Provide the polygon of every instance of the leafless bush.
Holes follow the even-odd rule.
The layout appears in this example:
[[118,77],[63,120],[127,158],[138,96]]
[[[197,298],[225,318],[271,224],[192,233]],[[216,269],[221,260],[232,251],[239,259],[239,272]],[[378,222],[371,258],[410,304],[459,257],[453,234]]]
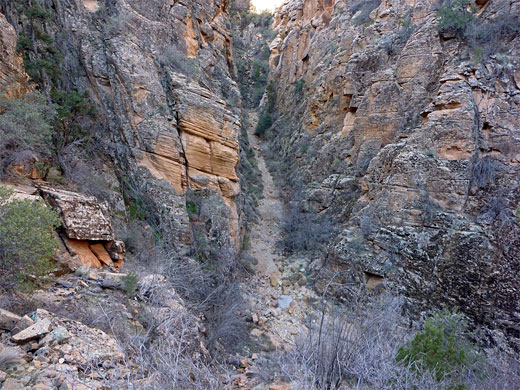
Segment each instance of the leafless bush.
[[279,365],[281,373],[292,385],[294,389],[311,390],[374,389],[405,389],[438,390],[460,388],[469,389],[517,389],[520,378],[518,361],[500,357],[487,360],[481,371],[463,370],[464,376],[457,378],[455,382],[450,376],[438,379],[433,371],[421,366],[421,362],[397,362],[396,357],[399,348],[407,343],[414,335],[415,331],[409,328],[402,314],[403,300],[388,293],[378,296],[371,296],[361,291],[344,307],[324,307],[321,315],[309,320],[307,333],[297,341],[292,351],[280,356]]
[[290,251],[308,251],[319,250],[323,244],[329,239],[333,231],[332,223],[323,215],[303,211],[299,203],[290,204],[287,220],[284,226],[284,238],[283,243],[285,248]]
[[246,306],[239,287],[232,279],[232,265],[224,260],[204,264],[185,258],[169,258],[167,272],[168,277],[175,289],[186,301],[191,310],[203,313],[208,326],[207,345],[212,353],[223,348],[229,350],[239,346],[241,342],[247,339],[245,312]]
[[191,79],[198,79],[201,72],[198,65],[198,61],[196,59],[188,58],[187,57],[184,50],[174,45],[170,45],[158,58],[160,64],[171,68],[182,73]]
[[326,243],[333,233],[334,228],[330,220],[326,214],[321,214],[305,208],[304,196],[302,191],[303,185],[300,180],[296,180],[294,184],[292,193],[286,196],[288,207],[285,224],[283,228],[284,232],[284,236],[281,242],[285,250],[290,252],[307,251],[316,251],[321,249],[324,243]]
[[502,193],[498,193],[496,196],[490,197],[480,211],[479,217],[490,221],[496,224],[499,229],[505,226],[510,223],[514,223],[515,216],[508,203],[507,196]]
[[304,389],[325,389],[360,388],[366,386],[381,388],[387,380],[393,376],[395,369],[395,354],[404,337],[403,319],[400,314],[402,301],[387,294],[377,299],[370,299],[361,292],[346,308],[335,308],[329,312],[324,308],[319,318],[310,318],[307,335],[298,342],[292,353],[282,359],[282,372]]
[[465,32],[465,38],[469,45],[474,49],[478,49],[478,57],[488,56],[496,53],[505,52],[509,49],[508,43],[516,36],[520,33],[520,21],[518,17],[507,12],[503,12],[492,20],[481,21],[476,18],[476,22],[469,25]]
[[154,241],[153,230],[146,224],[141,221],[134,220],[127,223],[126,228],[120,236],[124,242],[127,252],[132,255],[134,259],[137,263],[150,265],[151,259],[157,258],[157,253],[161,250],[154,245]]
[[28,295],[6,290],[0,283],[0,308],[7,310],[14,313],[22,316],[29,313],[35,311],[37,307],[35,302]]
[[[108,324],[111,333],[117,336],[123,355],[122,361],[108,363],[92,361],[82,369],[83,376],[78,383],[88,384],[89,379],[94,377],[103,382],[108,389],[168,390],[173,389],[213,390],[230,388],[230,377],[225,368],[214,361],[209,361],[207,352],[201,344],[198,319],[181,306],[174,308],[161,307],[148,303],[140,319],[142,326],[130,327],[122,327],[118,313],[102,309],[104,318],[100,320]],[[116,368],[108,370],[111,365]],[[160,294],[168,292],[164,290]]]
[[501,165],[496,160],[490,157],[485,157],[481,159],[476,159],[473,161],[471,175],[471,183],[476,186],[480,189],[487,189],[492,188],[495,184],[497,171]]
[[468,390],[489,389],[494,389],[509,390],[520,389],[520,361],[516,358],[509,357],[499,354],[488,356],[488,365],[483,376],[483,379],[472,385]]

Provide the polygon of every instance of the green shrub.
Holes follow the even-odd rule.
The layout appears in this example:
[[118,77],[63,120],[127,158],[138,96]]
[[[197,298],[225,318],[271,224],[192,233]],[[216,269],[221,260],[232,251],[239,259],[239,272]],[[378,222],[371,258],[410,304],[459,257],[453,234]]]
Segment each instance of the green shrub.
[[31,2],[31,6],[27,8],[24,10],[24,14],[30,19],[37,19],[42,20],[40,21],[46,20],[51,18],[51,14],[40,6],[37,2],[34,6]]
[[20,33],[17,48],[23,57],[25,70],[34,82],[38,83],[43,90],[48,92],[52,84],[56,84],[61,75],[59,66],[63,59],[54,44],[54,40],[51,35],[46,33],[47,28],[46,23],[53,18],[52,13],[37,2],[29,0],[20,0],[19,4],[23,12],[23,18],[21,18],[21,25],[23,29]]
[[197,208],[195,204],[190,202],[189,201],[186,205],[186,207],[187,211],[191,214],[193,214],[197,212]]
[[128,296],[128,297],[133,298],[135,297],[138,283],[139,281],[138,275],[133,271],[130,271],[130,272],[121,278],[123,283],[123,289]]
[[337,172],[336,171],[339,166],[341,162],[342,161],[338,158],[335,158],[331,165],[331,169],[333,172]]
[[87,91],[81,92],[77,91],[67,92],[54,89],[50,93],[52,100],[56,106],[57,119],[56,128],[56,143],[57,149],[61,149],[73,142],[79,139],[87,137],[89,134],[88,130],[84,127],[82,122],[84,118],[95,119],[96,110],[93,105],[89,103]]
[[420,332],[407,344],[399,349],[395,359],[406,365],[412,365],[417,371],[428,370],[433,373],[438,381],[449,378],[455,389],[466,389],[462,382],[464,373],[470,370],[478,370],[478,363],[482,361],[475,345],[470,341],[466,322],[461,314],[447,310],[442,310],[426,320],[424,331]]
[[273,112],[276,105],[277,93],[276,89],[273,83],[271,82],[267,85],[266,89],[267,95],[267,110],[268,114]]
[[475,22],[474,11],[474,7],[470,7],[471,1],[469,0],[448,0],[443,3],[443,5],[438,8],[437,15],[439,18],[439,31],[444,32],[454,32],[458,37],[463,37],[468,28]]
[[55,117],[54,107],[48,104],[44,96],[38,92],[34,92],[15,99],[8,99],[0,95],[0,138],[2,141],[2,148],[8,146],[12,149],[22,148],[38,152],[45,156],[50,155],[52,151],[52,140],[53,130],[51,124]]
[[144,221],[146,218],[147,213],[142,201],[141,202],[139,198],[134,200],[130,201],[128,205],[128,212],[129,218],[131,221],[140,220]]
[[[53,139],[55,148],[58,153],[66,146],[90,134],[89,127],[94,125],[94,106],[88,102],[88,94],[83,92],[63,90],[62,83],[63,74],[60,67],[63,62],[63,57],[58,49],[52,36],[47,33],[48,29],[47,22],[53,18],[54,10],[32,0],[19,0],[20,12],[23,11],[20,21],[21,31],[18,38],[17,49],[23,57],[25,70],[52,104],[56,110],[56,115],[48,123],[54,127]],[[84,120],[90,115],[89,121]]]
[[508,43],[516,36],[520,33],[520,21],[517,16],[505,10],[500,13],[491,20],[477,18],[476,13],[477,9],[471,0],[446,0],[437,10],[437,15],[439,19],[439,23],[438,28],[441,33],[449,33],[453,34],[464,41],[472,51],[472,60],[477,63],[489,56],[496,53],[507,51],[509,47]]
[[250,243],[250,239],[248,235],[246,233],[243,238],[242,245],[242,250],[247,250],[249,249],[251,244]]
[[58,247],[58,242],[53,230],[61,223],[58,214],[47,206],[41,201],[27,199],[21,200],[8,200],[13,192],[0,185],[0,272],[4,287],[11,288],[16,285],[20,288],[31,290],[35,285],[33,277],[37,278],[48,274],[53,268],[51,261]]
[[298,95],[302,94],[304,86],[305,86],[305,80],[301,79],[298,79],[294,84],[294,93]]
[[263,135],[267,129],[271,127],[273,123],[271,115],[269,113],[265,113],[260,116],[258,123],[255,129],[255,134],[259,136]]

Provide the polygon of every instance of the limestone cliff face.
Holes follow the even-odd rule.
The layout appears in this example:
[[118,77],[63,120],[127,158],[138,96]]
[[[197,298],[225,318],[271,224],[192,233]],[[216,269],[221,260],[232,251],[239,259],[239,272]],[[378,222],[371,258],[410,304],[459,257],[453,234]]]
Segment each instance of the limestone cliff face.
[[[121,177],[132,176],[145,194],[159,206],[161,223],[169,226],[173,241],[188,243],[193,239],[186,207],[186,195],[202,188],[215,191],[224,205],[222,215],[215,216],[223,230],[222,239],[230,245],[238,247],[239,215],[234,200],[240,190],[239,182],[235,169],[239,161],[239,91],[229,75],[232,68],[231,38],[227,23],[227,2],[219,0],[179,1],[158,1],[118,0],[112,1],[61,0],[43,2],[44,7],[53,14],[53,20],[46,23],[47,32],[53,36],[64,59],[61,65],[66,79],[62,81],[72,89],[87,90],[107,122],[105,137],[111,154],[122,168]],[[1,8],[15,25],[20,19],[19,10],[9,1],[1,1]]]
[[[520,202],[520,62],[520,37],[516,35],[496,44],[506,48],[502,53],[479,59],[457,38],[439,35],[436,13],[430,1],[387,0],[371,2],[371,9],[363,9],[358,2],[343,0],[289,0],[277,12],[275,24],[279,35],[271,45],[271,78],[276,81],[278,106],[280,117],[269,134],[272,153],[282,164],[271,164],[281,177],[287,177],[287,168],[294,177],[302,178],[306,210],[325,214],[339,227],[337,235],[329,246],[328,262],[334,270],[347,271],[345,281],[365,282],[385,277],[407,295],[417,310],[434,305],[458,307],[479,323],[499,332],[491,332],[497,342],[505,333],[518,348],[520,305],[520,224],[514,214]],[[506,14],[520,16],[520,1],[476,1],[479,20],[492,20]]]

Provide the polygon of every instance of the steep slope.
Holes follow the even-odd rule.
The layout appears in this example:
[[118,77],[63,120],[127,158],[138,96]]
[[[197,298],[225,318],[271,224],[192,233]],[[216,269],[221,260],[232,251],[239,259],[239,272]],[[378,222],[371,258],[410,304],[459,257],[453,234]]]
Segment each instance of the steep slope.
[[[391,0],[371,1],[290,0],[286,2],[275,17],[278,36],[271,45],[271,79],[276,88],[278,119],[268,133],[271,169],[288,194],[301,187],[302,212],[329,218],[337,228],[337,233],[328,245],[326,255],[320,255],[329,272],[322,272],[323,281],[336,271],[345,283],[335,293],[349,297],[349,287],[365,283],[370,287],[387,280],[408,298],[410,310],[417,312],[435,306],[456,307],[490,329],[489,341],[500,343],[505,335],[517,349],[520,332],[518,322],[520,297],[518,271],[520,260],[520,225],[515,213],[519,203],[520,121],[520,76],[518,21],[520,6],[519,1],[476,1],[474,23],[491,36],[487,41],[476,33],[474,42],[461,38],[456,31],[438,31],[440,21],[432,2]],[[512,20],[513,29],[504,26]]]

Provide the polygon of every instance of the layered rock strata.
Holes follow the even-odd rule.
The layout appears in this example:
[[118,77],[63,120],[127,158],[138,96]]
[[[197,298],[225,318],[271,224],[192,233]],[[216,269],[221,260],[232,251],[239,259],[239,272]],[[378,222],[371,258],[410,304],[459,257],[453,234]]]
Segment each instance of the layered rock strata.
[[[144,196],[156,205],[160,226],[169,226],[167,235],[174,238],[178,248],[194,241],[186,208],[185,194],[188,190],[206,188],[216,192],[225,202],[229,208],[227,229],[234,247],[238,249],[239,215],[235,200],[240,188],[235,169],[239,161],[238,133],[240,128],[239,105],[240,99],[238,90],[230,75],[232,68],[231,38],[227,23],[227,2],[208,0],[196,1],[155,1],[151,3],[131,0],[105,1],[61,0],[57,2],[45,1],[42,5],[55,16],[44,28],[54,37],[57,47],[65,58],[61,67],[70,89],[87,90],[99,108],[100,116],[106,118],[105,136],[110,153],[122,169],[119,175],[123,182],[129,177]],[[9,2],[1,2],[1,8],[15,25],[23,19]]]
[[[277,12],[275,24],[279,34],[271,45],[271,76],[277,88],[277,105],[281,116],[269,134],[273,159],[283,162],[270,164],[280,178],[294,176],[302,180],[283,180],[293,188],[302,187],[305,211],[319,214],[332,221],[338,232],[327,248],[328,265],[342,275],[346,286],[379,278],[389,281],[409,298],[410,306],[415,312],[435,306],[457,307],[492,331],[487,334],[495,342],[500,342],[505,334],[515,348],[519,347],[520,330],[518,323],[520,296],[518,270],[520,262],[520,225],[515,213],[520,201],[519,182],[520,142],[520,88],[518,84],[520,43],[519,35],[503,36],[496,44],[502,51],[479,59],[478,50],[450,34],[439,35],[439,20],[431,2],[390,0],[363,2],[319,0],[290,0]],[[520,1],[485,1],[475,3],[477,19],[483,23],[495,23],[520,16]],[[348,287],[337,293],[348,295]]]

